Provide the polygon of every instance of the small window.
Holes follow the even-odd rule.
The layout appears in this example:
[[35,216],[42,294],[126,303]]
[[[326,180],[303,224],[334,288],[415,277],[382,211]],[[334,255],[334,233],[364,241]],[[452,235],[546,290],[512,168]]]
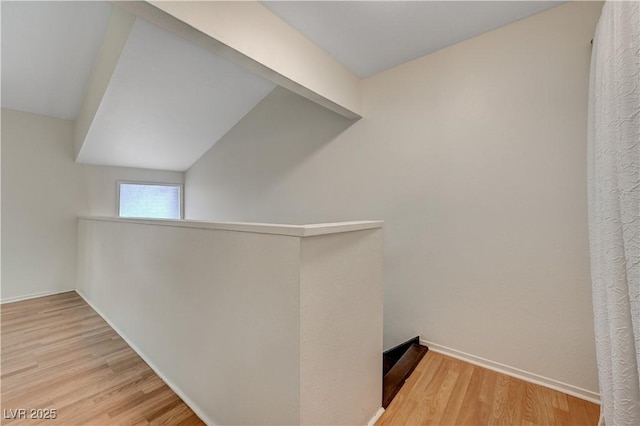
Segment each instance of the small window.
[[119,217],[138,218],[171,219],[182,219],[182,185],[176,184],[131,183],[125,182],[118,182]]

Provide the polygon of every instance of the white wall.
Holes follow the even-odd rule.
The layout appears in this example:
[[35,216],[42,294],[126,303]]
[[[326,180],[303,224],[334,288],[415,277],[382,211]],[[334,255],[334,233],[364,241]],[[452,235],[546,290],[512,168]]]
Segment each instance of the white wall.
[[46,294],[75,288],[76,248],[76,216],[88,214],[110,216],[117,215],[116,180],[132,180],[183,183],[183,173],[109,167],[78,165],[73,160],[73,122],[17,111],[1,109],[2,162],[1,166],[2,180],[2,302],[37,294]]
[[[78,291],[134,348],[208,424],[261,424],[365,425],[380,407],[382,388],[380,370],[382,353],[382,224],[370,224],[373,228],[306,237],[286,232],[293,227],[282,226],[283,233],[271,226],[243,224],[233,230],[216,228],[216,224],[79,219]],[[324,231],[314,226],[313,233]]]
[[77,179],[78,171],[71,160],[73,127],[72,122],[2,109],[1,115],[2,161],[1,167],[2,179],[2,221],[1,225],[2,261],[2,300],[33,294],[55,292],[75,288],[76,226],[75,213],[79,206],[78,194],[81,190],[81,182]]
[[[325,142],[331,140],[353,123],[278,86],[269,94],[197,162],[186,172],[185,197],[185,218],[222,221],[275,222],[295,224],[330,222],[341,214],[327,215],[329,209],[313,210],[315,202],[320,195],[329,195],[331,199],[342,196],[342,191],[305,194],[306,188],[315,189],[324,182],[324,174],[305,173],[305,180],[295,181],[286,176],[296,169],[304,166],[304,159],[309,156]],[[267,192],[269,188],[277,186],[281,182],[294,186],[289,193],[298,199],[288,199],[289,191],[283,191],[282,205],[276,205]],[[366,209],[363,216],[351,215],[354,221],[367,218]],[[267,203],[260,203],[263,198]]]
[[363,83],[364,118],[354,124],[280,88],[270,94],[186,173],[186,218],[209,220],[255,220],[288,223],[324,222],[363,219],[384,219],[386,224],[385,280],[385,348],[417,335],[442,348],[450,348],[524,371],[528,377],[586,396],[596,397],[597,385],[590,284],[586,213],[586,120],[590,43],[602,3],[579,2],[562,5],[366,79]]
[[300,423],[307,425],[365,425],[381,407],[382,385],[381,365],[382,359],[383,233],[380,228],[364,231],[325,235],[302,239],[300,253],[300,392],[301,400]]
[[299,241],[297,237],[114,222],[80,220],[78,290],[157,371],[182,394],[186,401],[208,424],[296,424],[299,417],[299,272]]
[[320,104],[347,117],[353,118],[361,116],[361,103],[360,80],[353,72],[289,25],[259,2],[176,2],[153,1],[147,2],[123,2],[118,5],[218,55],[244,67],[256,74]]

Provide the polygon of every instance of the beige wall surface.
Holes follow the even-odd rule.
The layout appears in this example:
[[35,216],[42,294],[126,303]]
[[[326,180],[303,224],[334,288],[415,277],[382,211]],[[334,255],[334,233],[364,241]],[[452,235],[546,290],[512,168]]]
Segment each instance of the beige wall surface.
[[186,218],[206,220],[247,220],[289,223],[306,223],[369,219],[385,219],[385,344],[387,348],[417,334],[427,341],[516,369],[576,393],[598,397],[590,285],[586,207],[586,120],[590,43],[602,3],[580,2],[565,4],[363,80],[364,119],[352,123],[280,88],[269,95],[186,173]]
[[215,425],[298,424],[300,404],[299,321],[300,241],[297,237],[155,225],[79,219],[78,290],[114,327],[208,424]]
[[310,237],[301,239],[300,266],[300,391],[301,398],[300,425],[365,425],[380,408],[382,391],[381,363],[382,359],[382,337],[383,229],[370,230]]
[[73,122],[34,114],[2,109],[1,115],[2,161],[1,167],[2,179],[2,302],[31,295],[51,293],[75,288],[76,249],[76,217],[80,215],[117,216],[117,180],[183,183],[184,173],[125,168],[79,165],[73,161],[74,149]]
[[2,221],[1,225],[2,263],[2,300],[28,295],[68,290],[75,287],[76,231],[75,211],[80,207],[78,195],[81,191],[81,184],[78,180],[78,171],[73,162],[73,122],[3,109],[1,113],[2,165]]
[[78,291],[94,307],[194,410],[207,424],[240,425],[364,425],[380,409],[382,389],[380,370],[382,354],[382,228],[357,230],[305,237],[261,233],[265,226],[246,224],[243,231],[195,228],[169,222],[138,222],[81,218],[78,223]]
[[[347,117],[361,117],[361,103],[360,80],[354,73],[289,25],[259,2],[228,2],[150,1],[156,8],[150,8],[141,2],[121,5],[203,47],[211,49],[217,54],[243,66],[268,79]],[[176,18],[177,22],[162,16],[158,9]],[[184,23],[198,31],[186,30]]]

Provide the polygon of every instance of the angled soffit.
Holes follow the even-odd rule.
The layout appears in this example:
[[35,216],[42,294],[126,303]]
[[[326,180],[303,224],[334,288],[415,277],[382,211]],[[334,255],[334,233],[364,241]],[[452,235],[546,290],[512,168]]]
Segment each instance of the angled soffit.
[[273,89],[274,84],[147,21],[137,18],[134,23],[77,158],[79,163],[184,171],[188,168]]

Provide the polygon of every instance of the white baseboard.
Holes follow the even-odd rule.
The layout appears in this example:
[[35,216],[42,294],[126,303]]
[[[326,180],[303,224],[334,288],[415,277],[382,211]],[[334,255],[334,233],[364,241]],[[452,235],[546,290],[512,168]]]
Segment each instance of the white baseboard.
[[380,418],[383,414],[385,410],[384,408],[380,407],[376,413],[374,415],[369,421],[366,426],[374,426],[375,424]]
[[90,302],[80,290],[75,289],[76,293],[103,319],[143,360],[167,385],[172,390],[178,395],[189,408],[205,423],[209,426],[215,426],[216,424],[177,386],[162,373],[138,347],[127,338],[115,324],[113,324],[103,312]]
[[600,404],[600,394],[595,392],[539,375],[473,355],[435,343],[420,339],[420,343],[428,347],[430,351],[446,355],[476,365],[542,386],[598,404]]
[[6,298],[0,300],[0,304],[5,304],[32,299],[64,293],[74,291],[76,290],[72,288],[68,289],[59,291],[47,291],[18,296]]

